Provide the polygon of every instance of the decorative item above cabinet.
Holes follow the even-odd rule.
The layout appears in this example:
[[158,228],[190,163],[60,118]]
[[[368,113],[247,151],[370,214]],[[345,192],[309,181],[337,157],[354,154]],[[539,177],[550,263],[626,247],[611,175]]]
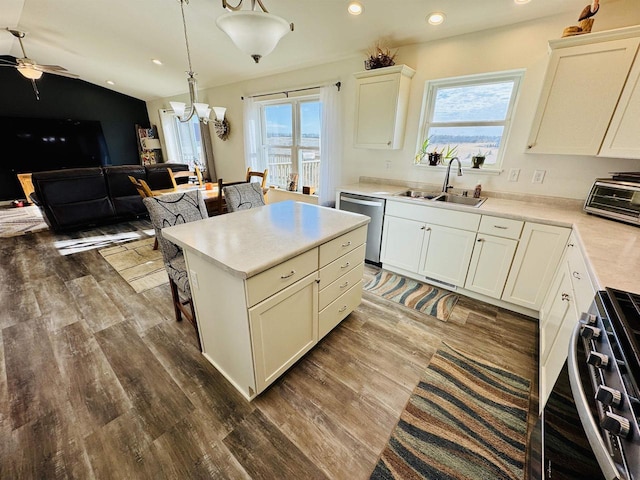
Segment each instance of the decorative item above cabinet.
[[637,119],[640,112],[640,57],[634,61],[640,45],[640,25],[618,29],[549,41],[550,57],[540,99],[528,143],[528,151],[532,153],[558,154],[596,155],[611,157],[640,158],[640,136],[637,132]]
[[354,147],[358,148],[381,149],[401,149],[403,143],[411,79],[416,71],[405,65],[398,65],[359,72],[354,75],[356,79],[356,101]]

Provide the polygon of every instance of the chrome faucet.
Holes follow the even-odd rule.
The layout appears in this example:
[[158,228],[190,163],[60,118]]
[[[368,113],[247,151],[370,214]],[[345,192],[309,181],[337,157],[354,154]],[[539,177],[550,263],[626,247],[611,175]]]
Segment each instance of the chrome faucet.
[[461,176],[463,175],[461,165],[461,163],[458,157],[453,157],[449,162],[446,172],[446,173],[443,185],[442,192],[447,193],[449,189],[453,188],[453,186],[448,184],[450,183],[449,182],[451,166],[454,160],[458,162],[458,167],[457,176]]

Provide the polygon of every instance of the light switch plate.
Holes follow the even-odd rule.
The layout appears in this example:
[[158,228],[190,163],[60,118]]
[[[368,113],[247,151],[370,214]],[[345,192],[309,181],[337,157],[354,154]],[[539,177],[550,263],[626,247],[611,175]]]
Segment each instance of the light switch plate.
[[546,170],[535,170],[533,175],[532,182],[532,183],[537,184],[542,184],[545,176]]
[[521,169],[513,168],[511,170],[510,168],[508,180],[510,182],[517,182],[519,178],[520,170]]

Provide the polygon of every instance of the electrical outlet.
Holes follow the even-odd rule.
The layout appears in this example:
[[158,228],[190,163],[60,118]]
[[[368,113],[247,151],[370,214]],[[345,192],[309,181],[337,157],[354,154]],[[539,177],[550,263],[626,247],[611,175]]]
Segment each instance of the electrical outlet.
[[390,169],[391,167],[392,162],[389,160],[388,159],[385,163],[386,167],[386,169]]
[[545,176],[546,170],[535,170],[532,179],[532,183],[537,184],[542,184]]
[[512,168],[509,172],[509,176],[508,178],[509,182],[517,182],[519,177],[520,171],[520,169]]

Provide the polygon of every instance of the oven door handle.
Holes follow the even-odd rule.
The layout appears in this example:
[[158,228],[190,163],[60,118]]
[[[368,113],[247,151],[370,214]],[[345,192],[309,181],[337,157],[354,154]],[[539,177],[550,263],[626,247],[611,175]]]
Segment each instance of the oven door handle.
[[593,418],[590,411],[587,398],[583,389],[578,369],[577,346],[577,342],[580,341],[580,331],[581,323],[577,323],[572,334],[568,354],[568,374],[573,397],[581,422],[591,447],[604,476],[607,479],[616,479],[620,478],[618,470],[601,436],[599,427]]

